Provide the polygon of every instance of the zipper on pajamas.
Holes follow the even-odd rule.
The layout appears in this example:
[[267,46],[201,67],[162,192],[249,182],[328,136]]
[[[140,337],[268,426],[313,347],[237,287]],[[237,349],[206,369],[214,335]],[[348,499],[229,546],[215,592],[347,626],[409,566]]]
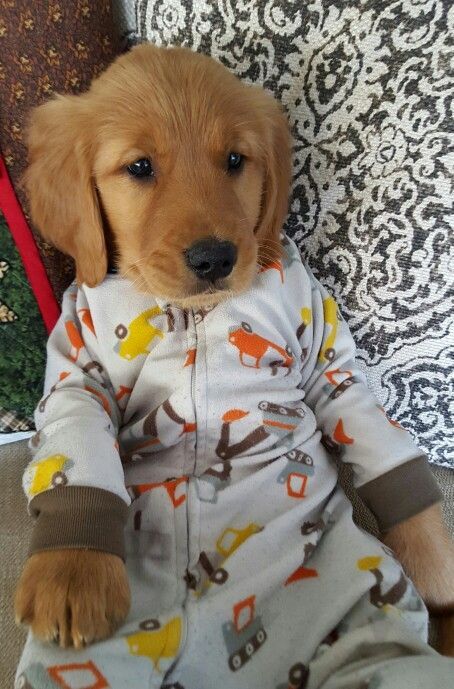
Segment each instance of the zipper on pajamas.
[[195,474],[197,463],[198,439],[198,420],[197,415],[196,392],[196,376],[198,349],[198,339],[197,326],[192,308],[188,314],[188,319],[190,319],[191,329],[191,335],[193,340],[190,344],[195,350],[194,361],[191,372],[191,399],[193,408],[195,428],[194,451],[194,461],[191,474]]

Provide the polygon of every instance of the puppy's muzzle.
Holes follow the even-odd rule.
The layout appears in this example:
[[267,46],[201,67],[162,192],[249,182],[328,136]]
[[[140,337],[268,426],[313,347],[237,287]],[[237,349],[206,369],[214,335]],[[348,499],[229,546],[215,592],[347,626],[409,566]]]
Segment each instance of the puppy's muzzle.
[[231,241],[221,241],[214,238],[195,241],[184,253],[186,263],[198,278],[213,283],[219,279],[226,278],[232,271],[237,259],[237,248]]

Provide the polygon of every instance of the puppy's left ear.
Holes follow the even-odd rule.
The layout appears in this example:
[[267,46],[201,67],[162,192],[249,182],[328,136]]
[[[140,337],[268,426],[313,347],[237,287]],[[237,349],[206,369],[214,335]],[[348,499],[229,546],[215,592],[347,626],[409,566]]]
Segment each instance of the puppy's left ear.
[[75,260],[77,281],[93,287],[102,281],[107,271],[107,254],[101,213],[92,172],[93,125],[90,104],[90,93],[79,96],[59,96],[33,110],[30,116],[27,137],[29,164],[24,176],[24,182],[30,202],[31,216],[44,238]]
[[269,262],[271,256],[275,255],[276,259],[280,258],[279,238],[288,210],[288,203],[291,178],[291,139],[288,122],[281,105],[272,97],[261,90],[262,101],[261,108],[265,121],[264,125],[263,156],[265,168],[265,177],[262,193],[261,212],[256,234],[259,245],[259,261],[262,250],[264,255],[264,262]]

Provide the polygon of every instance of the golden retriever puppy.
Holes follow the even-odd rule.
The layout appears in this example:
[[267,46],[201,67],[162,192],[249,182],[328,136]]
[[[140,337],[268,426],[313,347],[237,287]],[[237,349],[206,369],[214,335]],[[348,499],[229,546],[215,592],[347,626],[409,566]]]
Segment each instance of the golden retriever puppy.
[[[291,176],[291,142],[286,119],[280,105],[263,90],[245,85],[214,60],[182,49],[163,50],[146,44],[121,57],[80,96],[59,96],[32,112],[28,136],[30,164],[25,178],[33,219],[46,239],[75,259],[77,282],[94,288],[102,283],[111,265],[137,289],[185,309],[205,309],[245,293],[263,267],[280,266],[282,251],[280,235],[286,214]],[[58,639],[61,646],[79,646],[107,637],[125,620],[129,606],[129,587],[124,562],[118,555],[95,549],[80,549],[67,545],[35,551],[26,564],[17,589],[15,604],[17,619],[29,625],[36,637],[45,640]],[[385,538],[433,610],[445,614],[444,653],[454,654],[453,607],[454,578],[452,547],[443,526],[439,504],[435,504],[390,528]]]

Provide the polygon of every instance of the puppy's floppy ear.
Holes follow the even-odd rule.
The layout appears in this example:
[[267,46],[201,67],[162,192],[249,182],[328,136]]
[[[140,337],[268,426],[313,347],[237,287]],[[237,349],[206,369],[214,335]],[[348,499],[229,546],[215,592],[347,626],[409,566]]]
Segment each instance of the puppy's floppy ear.
[[279,236],[288,211],[288,202],[291,178],[291,140],[288,122],[281,105],[273,98],[261,90],[262,101],[261,109],[265,117],[265,134],[262,144],[265,169],[265,176],[262,194],[260,219],[256,229],[256,235],[259,242],[259,258],[263,249],[265,264],[274,254],[279,258]]
[[90,112],[85,101],[86,96],[57,96],[57,98],[33,110],[30,117],[28,129],[29,166],[24,176],[24,182],[30,201],[31,215],[43,236],[58,248],[75,259],[77,282],[93,286],[101,282],[107,272],[107,255],[100,210],[92,174],[93,147],[90,140],[93,135],[93,124],[90,120]]

